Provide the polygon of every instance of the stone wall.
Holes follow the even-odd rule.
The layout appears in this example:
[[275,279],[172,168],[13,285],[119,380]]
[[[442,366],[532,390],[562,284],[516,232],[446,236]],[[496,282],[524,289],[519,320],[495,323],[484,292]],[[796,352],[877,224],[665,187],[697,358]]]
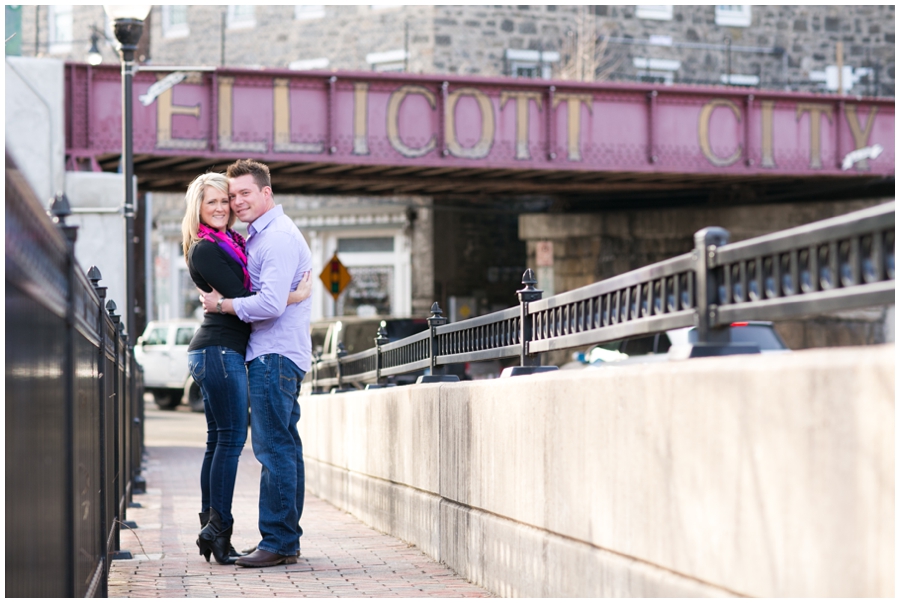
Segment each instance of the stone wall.
[[555,373],[478,382],[410,386],[341,394],[300,397],[304,416],[299,423],[306,461],[307,489],[380,530],[398,536],[499,596],[546,597],[645,597],[752,596],[775,597],[893,597],[895,572],[894,346],[888,345],[850,350],[811,350],[776,356],[728,357]]
[[[844,66],[877,68],[878,89],[872,77],[857,83],[851,93],[894,96],[894,5],[753,6],[749,27],[717,26],[714,5],[673,5],[671,20],[638,18],[635,5],[578,7],[550,5],[458,6],[325,6],[322,18],[296,19],[294,5],[262,6],[255,6],[256,27],[243,29],[225,29],[225,66],[287,67],[290,61],[328,57],[328,69],[369,70],[365,54],[409,48],[408,72],[417,73],[452,73],[494,76],[509,73],[506,49],[550,50],[568,52],[565,41],[582,21],[602,35],[627,40],[607,44],[601,66],[611,69],[610,80],[631,81],[641,78],[642,70],[634,66],[634,58],[678,60],[681,66],[674,73],[674,82],[718,84],[728,70],[727,39],[731,43],[730,73],[758,76],[762,88],[813,91],[822,89],[812,74],[836,63],[836,42],[844,43]],[[163,37],[161,6],[155,6],[150,15],[148,61],[158,65],[221,65],[224,6],[190,5],[188,12],[188,37]],[[23,55],[47,54],[47,7],[22,6]],[[77,6],[73,8],[75,42],[70,53],[58,57],[85,61],[92,24],[102,28],[106,19],[100,6]],[[108,44],[100,42],[105,62],[118,61]],[[671,45],[648,44],[650,36],[669,37]],[[557,63],[552,76],[560,76]]]
[[[294,5],[260,5],[255,7],[256,28],[225,29],[225,66],[255,66],[287,68],[292,61],[329,58],[328,69],[369,71],[371,67],[366,61],[366,54],[403,49],[406,43],[406,23],[409,28],[410,72],[431,72],[431,46],[433,42],[433,6],[388,7],[375,9],[368,5],[324,6],[325,17],[310,19],[296,19]],[[189,57],[191,64],[219,65],[221,54],[222,18],[224,7],[192,5],[188,12],[190,36],[183,38],[167,38],[162,35],[161,18],[155,18],[153,28],[153,62],[158,65],[181,64]],[[158,14],[161,8],[155,7],[154,12]]]

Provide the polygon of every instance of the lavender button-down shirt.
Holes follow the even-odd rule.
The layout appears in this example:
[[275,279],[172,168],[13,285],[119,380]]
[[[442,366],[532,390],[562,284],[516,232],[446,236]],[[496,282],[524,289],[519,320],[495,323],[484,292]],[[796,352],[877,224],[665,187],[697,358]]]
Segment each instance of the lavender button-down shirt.
[[311,350],[310,327],[311,297],[298,304],[286,305],[288,295],[298,284],[303,274],[311,270],[311,251],[296,225],[284,213],[281,205],[277,205],[249,225],[247,244],[248,267],[252,288],[256,295],[232,300],[235,313],[242,321],[251,323],[251,332],[245,359],[249,362],[260,355],[277,354],[286,356],[305,372],[310,370]]

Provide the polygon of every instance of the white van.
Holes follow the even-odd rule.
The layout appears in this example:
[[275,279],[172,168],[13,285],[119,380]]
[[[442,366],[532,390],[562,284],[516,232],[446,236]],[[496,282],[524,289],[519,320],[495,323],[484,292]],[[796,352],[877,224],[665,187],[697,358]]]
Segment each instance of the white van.
[[153,395],[159,409],[170,410],[174,409],[183,401],[189,404],[193,410],[202,412],[203,405],[199,390],[190,375],[187,357],[188,347],[195,332],[200,327],[200,322],[192,319],[177,319],[179,320],[152,321],[148,324],[142,336],[138,338],[134,352],[136,361],[144,368],[144,389]]

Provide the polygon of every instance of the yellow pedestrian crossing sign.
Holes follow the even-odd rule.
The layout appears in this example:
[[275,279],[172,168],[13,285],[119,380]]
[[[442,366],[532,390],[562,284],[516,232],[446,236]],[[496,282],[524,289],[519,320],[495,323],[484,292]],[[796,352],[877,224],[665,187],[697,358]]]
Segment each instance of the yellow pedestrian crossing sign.
[[348,270],[339,260],[336,251],[332,258],[326,264],[319,276],[326,289],[336,301],[347,285],[351,282],[352,278]]

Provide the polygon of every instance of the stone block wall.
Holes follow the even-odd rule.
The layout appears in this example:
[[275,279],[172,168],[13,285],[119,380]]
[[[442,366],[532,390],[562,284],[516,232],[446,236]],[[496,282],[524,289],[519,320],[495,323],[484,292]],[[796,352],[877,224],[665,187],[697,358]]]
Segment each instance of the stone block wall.
[[809,350],[778,356],[728,357],[554,373],[467,383],[423,385],[300,398],[304,415],[299,424],[306,462],[307,489],[380,530],[402,538],[498,596],[555,597],[653,596],[894,597],[894,346],[888,345],[850,350]]
[[[291,61],[329,58],[328,69],[369,71],[371,67],[366,61],[366,54],[403,49],[406,43],[406,23],[409,28],[408,42],[410,55],[409,72],[432,72],[431,47],[434,42],[432,7],[426,6],[387,7],[375,9],[368,5],[328,5],[324,7],[324,17],[309,19],[296,19],[294,5],[260,5],[255,7],[256,27],[243,29],[225,29],[225,66],[254,66],[287,68]],[[158,65],[181,64],[190,56],[191,64],[219,65],[221,56],[222,16],[225,7],[192,5],[188,11],[190,36],[185,38],[167,38],[163,36],[160,17],[153,21],[153,62]],[[161,8],[155,7],[153,12],[158,13]]]
[[[728,39],[731,45],[730,73],[759,76],[762,88],[810,91],[822,90],[811,74],[836,64],[836,43],[844,43],[844,66],[877,68],[878,89],[873,77],[856,84],[851,94],[894,96],[894,5],[753,6],[749,27],[717,26],[714,5],[674,5],[671,20],[639,19],[635,5],[577,7],[560,5],[423,6],[411,5],[374,8],[368,5],[324,5],[324,16],[311,19],[296,19],[293,5],[255,7],[255,28],[224,29],[225,66],[287,67],[292,60],[329,58],[328,69],[369,70],[365,54],[408,48],[410,73],[451,73],[493,76],[509,74],[506,49],[565,51],[565,40],[582,19],[599,34],[621,40],[607,44],[602,65],[613,68],[610,80],[635,81],[642,71],[634,66],[634,58],[678,60],[681,66],[674,74],[674,82],[716,84],[729,68]],[[188,37],[164,37],[161,6],[155,6],[150,16],[147,61],[159,65],[221,65],[224,6],[191,5],[188,10]],[[47,55],[47,7],[24,6],[22,14],[22,51],[25,56]],[[104,26],[105,18],[101,6],[75,6],[73,10],[74,41],[71,53],[57,57],[85,61],[91,25]],[[106,63],[119,61],[109,45],[100,44]],[[648,44],[651,36],[670,37],[671,44]],[[552,77],[560,76],[557,63]]]

